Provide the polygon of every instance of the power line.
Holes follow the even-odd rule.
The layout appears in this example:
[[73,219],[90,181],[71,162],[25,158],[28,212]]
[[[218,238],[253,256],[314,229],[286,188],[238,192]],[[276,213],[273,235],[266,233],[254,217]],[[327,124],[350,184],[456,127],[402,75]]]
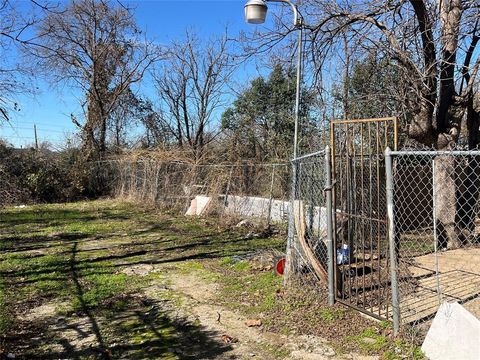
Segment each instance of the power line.
[[[32,125],[37,124],[35,125],[40,125],[50,127],[65,128],[67,127],[63,125],[59,125],[55,123],[42,122],[34,121],[30,121],[14,120],[17,126],[20,125],[26,125],[24,126]],[[72,123],[71,125],[73,125]]]
[[[68,130],[66,129],[63,131],[51,129],[41,128],[37,127],[37,131],[49,132],[62,133],[62,134],[66,132],[72,131],[74,130]],[[29,127],[16,127],[16,129],[23,130],[30,130],[33,128]],[[33,124],[34,127],[37,124]]]

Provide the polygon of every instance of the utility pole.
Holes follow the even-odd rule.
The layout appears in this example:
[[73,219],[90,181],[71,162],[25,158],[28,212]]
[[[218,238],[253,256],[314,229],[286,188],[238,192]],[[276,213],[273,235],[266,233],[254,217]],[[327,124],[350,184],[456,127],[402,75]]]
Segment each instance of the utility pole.
[[34,128],[35,144],[35,148],[37,152],[38,150],[38,142],[37,131],[36,124],[34,124]]

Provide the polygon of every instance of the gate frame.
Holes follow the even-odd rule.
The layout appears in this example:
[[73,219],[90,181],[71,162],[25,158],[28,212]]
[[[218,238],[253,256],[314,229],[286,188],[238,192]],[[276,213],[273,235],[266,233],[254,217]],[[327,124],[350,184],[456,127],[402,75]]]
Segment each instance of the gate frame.
[[[379,314],[374,313],[364,308],[355,305],[339,298],[338,295],[343,289],[339,287],[339,269],[337,263],[337,256],[336,252],[337,244],[337,213],[336,209],[337,203],[337,190],[336,167],[335,157],[336,157],[335,131],[337,125],[343,125],[365,123],[382,123],[393,122],[393,134],[394,140],[393,147],[393,151],[397,151],[398,143],[398,118],[394,116],[390,117],[355,119],[332,120],[330,123],[330,135],[331,171],[332,199],[334,212],[332,221],[333,223],[333,241],[332,248],[333,256],[332,261],[335,291],[334,292],[335,300],[360,312],[381,321],[388,320],[388,310],[387,313],[387,317],[383,317]],[[388,207],[387,210],[387,218],[385,219],[387,223],[387,235],[386,240],[389,241],[389,234]],[[385,155],[383,151],[377,155]],[[388,143],[385,148],[389,148]],[[386,189],[386,193],[388,193],[388,189]]]

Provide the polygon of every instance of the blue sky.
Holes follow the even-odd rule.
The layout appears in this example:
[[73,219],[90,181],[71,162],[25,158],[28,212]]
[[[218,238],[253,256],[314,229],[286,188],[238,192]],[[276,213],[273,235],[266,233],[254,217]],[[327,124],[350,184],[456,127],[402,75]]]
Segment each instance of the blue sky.
[[[245,24],[243,17],[244,0],[175,0],[149,0],[147,1],[125,1],[123,2],[134,7],[138,25],[147,32],[148,37],[162,43],[166,43],[183,35],[186,28],[192,28],[202,38],[209,37],[217,33],[222,33],[227,25],[232,36],[243,30],[247,31],[252,30],[252,25]],[[65,134],[71,133],[77,130],[70,120],[70,113],[76,113],[80,112],[78,95],[66,87],[51,89],[47,83],[39,81],[39,93],[32,97],[23,96],[18,98],[21,110],[15,114],[10,125],[4,124],[0,129],[0,137],[7,139],[16,146],[23,146],[33,143],[34,139],[33,125],[36,124],[40,141],[47,140],[54,145],[59,145],[65,140]],[[242,82],[256,75],[252,70],[247,73],[240,74]],[[142,91],[150,96],[154,94],[153,89],[143,88]]]

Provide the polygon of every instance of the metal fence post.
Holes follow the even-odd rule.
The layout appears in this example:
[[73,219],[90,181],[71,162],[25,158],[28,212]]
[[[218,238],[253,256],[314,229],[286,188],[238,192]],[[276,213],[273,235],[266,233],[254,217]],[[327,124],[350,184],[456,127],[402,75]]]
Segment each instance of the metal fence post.
[[389,242],[390,264],[391,285],[392,295],[393,327],[394,335],[399,334],[400,324],[400,301],[398,284],[397,273],[397,258],[395,242],[396,242],[395,235],[394,207],[393,190],[393,176],[392,157],[390,149],[388,147],[385,151],[386,184],[387,211],[388,219],[388,236]]
[[270,225],[271,225],[271,217],[273,198],[273,193],[275,176],[275,172],[276,166],[274,165],[276,164],[272,165],[271,179],[269,197],[268,211],[267,218],[267,224]]
[[294,200],[296,199],[297,189],[297,163],[294,158],[292,161],[292,183],[290,196],[289,207],[288,232],[287,238],[286,257],[286,262],[284,278],[284,285],[288,285],[289,280],[293,273],[294,269],[294,262],[293,249],[295,232],[294,215]]
[[335,302],[334,261],[333,235],[332,196],[332,187],[331,160],[331,156],[330,147],[327,145],[325,149],[325,167],[326,175],[325,173],[326,181],[325,187],[326,195],[326,211],[327,233],[326,242],[328,254],[328,304],[332,306]]
[[233,166],[231,166],[230,169],[229,176],[227,182],[227,183],[224,200],[224,211],[225,211],[228,205],[228,198],[231,184],[231,180],[233,171]]
[[437,201],[436,184],[436,180],[435,157],[432,160],[432,200],[433,210],[432,208],[433,216],[433,220],[434,242],[435,269],[436,283],[439,307],[441,304],[441,297],[440,284],[439,271],[438,248],[438,242],[437,219]]

